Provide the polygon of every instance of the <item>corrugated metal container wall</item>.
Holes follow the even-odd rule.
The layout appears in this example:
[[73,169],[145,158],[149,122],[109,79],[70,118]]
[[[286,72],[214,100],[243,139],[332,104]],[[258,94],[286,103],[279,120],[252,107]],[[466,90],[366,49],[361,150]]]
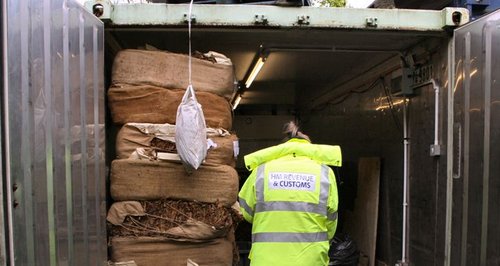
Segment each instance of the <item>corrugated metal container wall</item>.
[[10,248],[7,255],[12,265],[103,265],[106,261],[105,195],[104,126],[103,24],[75,2],[59,0],[29,1],[7,0],[4,4],[4,60],[5,74],[2,107],[4,114],[3,129],[4,182],[7,188],[7,224],[9,232],[7,244]]
[[454,145],[452,154],[453,198],[453,217],[450,225],[451,235],[451,244],[450,248],[451,265],[500,265],[500,249],[498,220],[500,219],[500,210],[497,204],[500,200],[500,127],[500,84],[497,79],[500,72],[500,11],[496,11],[469,24],[455,31],[454,41],[455,49],[455,74],[452,97],[453,103],[453,131]]
[[[394,85],[390,84],[391,73],[380,72],[364,87],[350,89],[346,94],[331,101],[324,107],[311,112],[309,116],[303,116],[302,124],[309,135],[319,143],[334,143],[342,146],[343,164],[337,174],[341,208],[340,215],[340,227],[354,222],[347,219],[347,212],[356,208],[355,199],[361,191],[356,191],[358,174],[358,165],[360,158],[377,157],[381,159],[380,182],[377,209],[370,210],[376,218],[376,249],[372,247],[378,260],[394,263],[402,257],[403,234],[402,229],[403,218],[402,213],[404,178],[404,97],[394,96],[390,91]],[[444,260],[443,252],[446,200],[446,179],[440,176],[446,169],[445,156],[430,156],[429,147],[433,142],[435,134],[435,109],[446,108],[436,106],[436,93],[431,83],[427,82],[417,88],[409,99],[407,110],[408,116],[409,167],[408,194],[410,204],[408,213],[407,242],[405,247],[412,265],[437,265]],[[448,84],[448,39],[443,39],[433,43],[434,54],[429,57],[428,64],[432,66],[432,77],[436,80],[441,92],[438,101],[444,103],[446,94],[444,84]],[[447,139],[439,135],[441,145],[446,145]],[[439,133],[443,128],[439,122]]]
[[[3,208],[0,208],[0,236],[6,236],[5,227],[5,216],[6,216],[4,208],[5,204],[4,181],[3,137],[2,132],[3,134],[3,99],[0,95],[0,163],[0,204]],[[1,19],[0,28],[0,42],[1,46],[0,55],[0,88],[3,92],[5,81],[4,76],[6,76],[5,58],[4,54],[6,54],[6,44],[5,46],[4,41],[6,34],[4,26],[6,23],[6,17],[5,0],[0,3],[0,21]],[[6,248],[5,237],[0,237],[0,265],[5,265],[6,261]]]

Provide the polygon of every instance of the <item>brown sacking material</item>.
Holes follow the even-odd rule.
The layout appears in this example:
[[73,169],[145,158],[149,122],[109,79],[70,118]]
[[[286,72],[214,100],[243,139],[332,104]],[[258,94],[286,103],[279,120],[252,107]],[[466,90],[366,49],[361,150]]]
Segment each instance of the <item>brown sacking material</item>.
[[[136,123],[165,123],[176,124],[177,109],[184,95],[185,89],[169,89],[146,85],[113,84],[108,91],[108,102],[111,112],[112,119],[115,124]],[[232,110],[228,101],[222,97],[212,93],[200,91],[196,91],[196,96],[197,100],[202,107],[207,127],[218,128],[231,129],[232,125]]]
[[194,171],[191,175],[187,174],[183,166],[178,163],[151,161],[142,160],[124,159],[122,160],[114,160],[111,165],[110,188],[112,198],[117,201],[134,200],[156,200],[165,198],[212,203],[218,202],[226,206],[231,206],[237,199],[239,179],[238,175],[235,169],[226,165],[202,165],[198,170]]
[[186,266],[187,259],[191,259],[194,262],[200,265],[228,266],[235,265],[234,254],[234,238],[219,238],[203,242],[182,242],[160,237],[111,237],[109,241],[111,261],[129,261],[134,260],[138,266]]
[[[120,51],[115,57],[112,69],[112,84],[150,85],[167,88],[180,89],[185,89],[188,85],[188,55],[174,53],[162,51],[150,51],[142,50],[126,49]],[[192,58],[192,82],[194,89],[198,92],[207,92],[215,94],[229,100],[234,92],[234,69],[232,64],[223,64],[215,63],[214,57],[207,61],[208,56],[200,55],[204,59]]]

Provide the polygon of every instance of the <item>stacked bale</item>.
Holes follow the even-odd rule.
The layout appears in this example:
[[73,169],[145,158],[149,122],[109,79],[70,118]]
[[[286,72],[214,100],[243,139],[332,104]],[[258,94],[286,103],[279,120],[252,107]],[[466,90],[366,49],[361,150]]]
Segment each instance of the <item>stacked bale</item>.
[[114,123],[122,126],[116,137],[116,147],[117,159],[112,162],[110,181],[111,196],[115,202],[108,213],[111,261],[134,261],[139,265],[186,265],[188,259],[201,265],[233,265],[237,263],[237,254],[234,236],[234,226],[241,218],[236,208],[230,208],[237,201],[238,185],[238,175],[234,168],[237,148],[237,137],[229,132],[232,125],[232,113],[229,101],[233,91],[233,68],[229,59],[219,53],[199,54],[192,61],[192,81],[198,101],[202,106],[207,126],[207,157],[199,169],[190,174],[186,172],[176,152],[175,141],[175,123],[177,108],[184,94],[188,79],[188,56],[160,51],[132,50],[122,50],[115,58],[112,73],[112,84],[108,91],[108,101]]
[[[168,156],[164,153],[176,153],[175,140],[175,125],[165,124],[135,123],[127,123],[118,131],[116,142],[116,150],[118,159],[136,158],[145,154],[152,154],[150,159],[155,159],[170,158],[174,156]],[[235,161],[238,139],[234,134],[230,134],[227,130],[220,128],[219,129],[207,128],[207,141],[208,149],[204,164],[209,165],[227,165],[235,168],[236,160]],[[175,161],[179,160],[177,156]]]
[[[120,51],[115,58],[112,71],[112,84],[108,92],[108,99],[114,123],[123,124],[131,122],[148,123],[175,123],[177,108],[188,85],[188,56],[173,53],[157,51],[133,50],[129,49]],[[231,129],[232,125],[232,110],[229,102],[234,89],[234,79],[233,66],[227,58],[220,54],[213,53],[207,56],[202,55],[192,59],[192,81],[198,102],[202,105],[206,121],[207,127]]]

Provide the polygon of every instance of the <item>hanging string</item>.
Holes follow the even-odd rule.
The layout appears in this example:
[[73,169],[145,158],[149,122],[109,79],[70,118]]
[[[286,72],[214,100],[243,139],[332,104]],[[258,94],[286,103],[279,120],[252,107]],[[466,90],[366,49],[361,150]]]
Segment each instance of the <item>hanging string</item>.
[[190,1],[188,16],[188,27],[189,45],[189,61],[188,65],[189,77],[189,86],[193,87],[192,86],[192,71],[191,46],[191,20],[192,12],[193,0]]

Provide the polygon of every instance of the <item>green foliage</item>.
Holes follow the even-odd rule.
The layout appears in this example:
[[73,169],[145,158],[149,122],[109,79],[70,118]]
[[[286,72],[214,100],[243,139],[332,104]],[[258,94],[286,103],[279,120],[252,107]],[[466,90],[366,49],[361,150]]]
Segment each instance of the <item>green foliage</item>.
[[346,1],[344,0],[320,0],[319,3],[320,6],[323,7],[344,7],[346,3]]

